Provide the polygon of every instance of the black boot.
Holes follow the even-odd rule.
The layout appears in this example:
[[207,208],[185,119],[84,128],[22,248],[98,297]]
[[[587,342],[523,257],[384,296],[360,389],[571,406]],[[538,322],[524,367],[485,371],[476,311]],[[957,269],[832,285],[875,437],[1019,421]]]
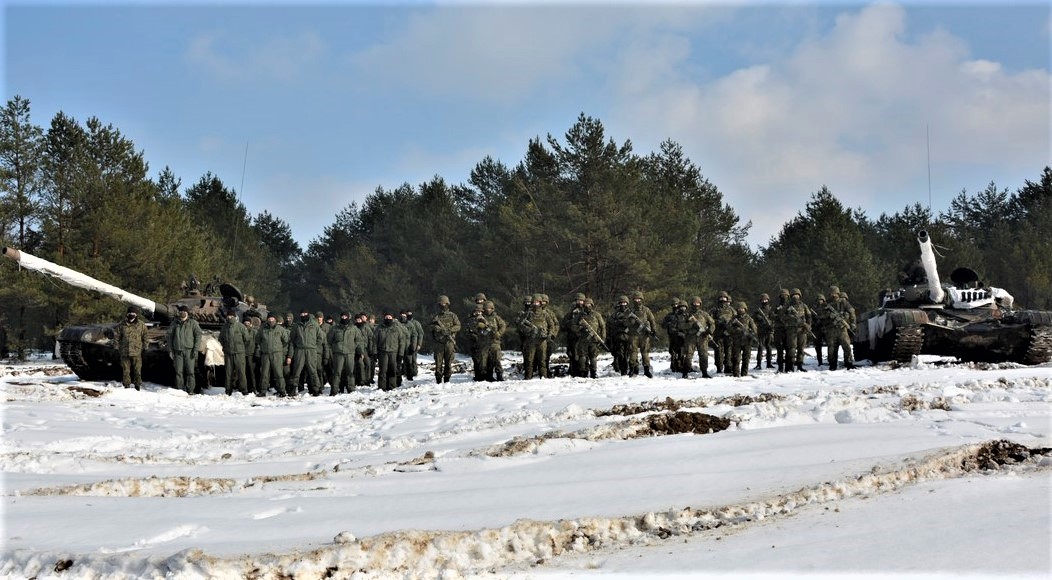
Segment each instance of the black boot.
[[653,378],[653,376],[652,371],[650,366],[644,366],[644,375],[648,378]]

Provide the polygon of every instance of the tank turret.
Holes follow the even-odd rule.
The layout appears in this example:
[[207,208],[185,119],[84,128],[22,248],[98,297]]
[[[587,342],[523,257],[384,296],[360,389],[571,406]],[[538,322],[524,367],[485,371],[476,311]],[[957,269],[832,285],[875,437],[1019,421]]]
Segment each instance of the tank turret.
[[1052,311],[1016,310],[1012,295],[1003,289],[985,286],[974,271],[968,268],[958,268],[950,274],[951,284],[943,284],[929,232],[922,230],[917,233],[919,257],[901,272],[899,288],[882,291],[879,309],[859,315],[854,340],[856,358],[869,358],[875,362],[889,360],[908,362],[919,353],[952,356],[965,360],[994,362],[1011,361],[1027,364],[1038,364],[1052,360]]
[[[204,374],[223,365],[223,352],[218,340],[218,332],[230,312],[240,320],[251,318],[257,323],[267,317],[266,306],[247,303],[241,291],[231,284],[210,284],[203,293],[197,284],[187,285],[184,296],[173,303],[161,303],[98,280],[82,273],[12,248],[4,247],[0,253],[27,269],[59,280],[75,287],[103,294],[128,305],[137,307],[150,322],[148,326],[149,344],[143,364],[143,375],[145,380],[167,385],[174,384],[174,375],[166,344],[166,331],[181,306],[187,306],[190,315],[201,325],[203,332],[202,342],[199,346],[199,371]],[[60,330],[57,337],[59,355],[82,380],[121,380],[120,357],[113,339],[117,323],[68,326]],[[204,384],[208,377],[203,377],[197,384]],[[218,296],[209,294],[218,292]]]

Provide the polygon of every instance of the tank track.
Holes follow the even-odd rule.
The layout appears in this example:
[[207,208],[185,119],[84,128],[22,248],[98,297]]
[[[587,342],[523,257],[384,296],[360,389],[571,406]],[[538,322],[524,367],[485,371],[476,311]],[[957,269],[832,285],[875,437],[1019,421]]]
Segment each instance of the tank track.
[[923,327],[919,326],[903,326],[896,329],[894,344],[892,348],[891,359],[900,363],[910,363],[914,355],[920,355],[924,342]]
[[98,374],[85,359],[81,344],[76,342],[60,342],[60,355],[62,359],[81,380],[98,380]]
[[1031,328],[1030,335],[1030,339],[1024,359],[1024,364],[1041,364],[1052,361],[1052,326],[1046,325],[1036,325]]

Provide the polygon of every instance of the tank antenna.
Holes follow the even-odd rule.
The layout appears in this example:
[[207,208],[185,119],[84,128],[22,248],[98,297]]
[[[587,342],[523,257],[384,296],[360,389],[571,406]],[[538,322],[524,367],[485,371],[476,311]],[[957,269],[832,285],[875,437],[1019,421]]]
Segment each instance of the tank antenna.
[[931,212],[932,201],[931,178],[930,149],[930,136],[929,125],[926,124],[926,138],[927,160],[928,193],[929,201],[928,206],[929,216]]

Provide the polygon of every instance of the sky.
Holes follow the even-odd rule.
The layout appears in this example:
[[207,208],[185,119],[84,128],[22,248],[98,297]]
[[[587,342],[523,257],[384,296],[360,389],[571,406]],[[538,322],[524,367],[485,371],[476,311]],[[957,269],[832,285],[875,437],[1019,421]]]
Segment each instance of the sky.
[[[678,378],[665,353],[653,353],[654,379],[613,373],[608,353],[599,358],[599,377],[522,380],[512,365],[522,362],[518,352],[505,352],[505,382],[473,382],[465,367],[442,386],[432,382],[433,359],[421,355],[421,377],[387,393],[370,386],[336,396],[227,396],[215,386],[196,396],[149,382],[139,392],[114,382],[81,381],[59,361],[0,362],[0,396],[4,397],[0,464],[0,578],[362,578],[530,579],[753,578],[1047,578],[1052,565],[1052,456],[1036,452],[1027,460],[988,465],[981,450],[1002,441],[1034,450],[1052,448],[1052,365],[975,365],[923,354],[909,365],[862,365],[852,372],[817,366],[809,348],[802,374],[755,369],[750,377]],[[690,433],[648,430],[673,410],[715,427]]]
[[1010,192],[1039,177],[1052,158],[1051,8],[1047,2],[810,3],[792,2],[514,2],[430,3],[318,2],[307,5],[229,2],[154,3],[10,2],[3,9],[4,99],[19,95],[31,102],[33,123],[46,128],[60,110],[82,122],[93,116],[117,128],[143,152],[154,177],[167,165],[189,187],[210,171],[236,192],[252,215],[267,211],[285,220],[304,249],[352,202],[360,203],[378,187],[389,189],[441,177],[451,184],[466,183],[473,167],[488,155],[512,167],[523,159],[529,139],[564,136],[581,113],[600,120],[614,142],[630,141],[641,156],[672,139],[751,227],[749,243],[764,247],[823,185],[845,204],[874,218],[918,203],[943,212],[957,193],[982,191],[990,182]]

